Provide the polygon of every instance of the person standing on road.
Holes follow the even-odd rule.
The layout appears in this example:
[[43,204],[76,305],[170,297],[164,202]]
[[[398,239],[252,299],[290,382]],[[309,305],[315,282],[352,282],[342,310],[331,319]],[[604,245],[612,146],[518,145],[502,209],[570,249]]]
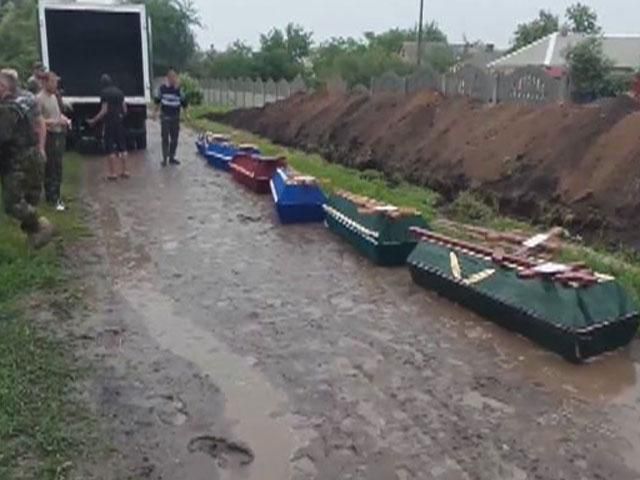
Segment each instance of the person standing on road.
[[48,203],[55,206],[57,211],[64,211],[65,207],[61,197],[61,189],[63,170],[63,159],[66,143],[67,130],[72,122],[61,112],[57,94],[59,78],[55,73],[49,71],[43,79],[43,89],[38,95],[38,102],[44,118],[47,132],[46,139],[45,183],[45,198]]
[[38,148],[38,139],[29,110],[24,105],[17,102],[13,92],[17,92],[17,85],[13,76],[0,71],[0,179],[2,186],[2,199],[5,212],[20,222],[21,229],[27,234],[29,244],[35,248],[40,248],[50,242],[54,233],[53,227],[46,218],[38,216],[36,207],[40,198],[42,187],[42,158]]
[[168,163],[172,165],[178,165],[181,163],[176,158],[176,154],[179,140],[181,108],[187,108],[187,101],[181,89],[179,78],[177,72],[174,68],[170,68],[167,74],[165,83],[160,86],[155,97],[156,105],[160,106],[161,121],[162,155],[163,155],[162,164],[163,168]]
[[11,92],[11,96],[14,98],[16,103],[28,112],[33,128],[38,140],[38,150],[41,154],[41,164],[44,165],[46,154],[45,155],[46,137],[46,126],[36,96],[29,91],[19,87],[19,77],[18,72],[14,69],[6,68],[1,70],[4,74],[8,75],[14,80],[16,87],[15,91]]
[[[126,137],[124,125],[124,118],[127,113],[127,107],[124,94],[114,83],[109,75],[104,74],[101,79],[101,110],[96,116],[88,121],[89,125],[93,126],[104,118],[104,144],[106,152],[108,156],[108,169],[107,180],[117,180],[119,177],[128,179],[130,175],[127,169],[126,162],[127,155],[126,144]],[[116,171],[116,165],[118,157],[122,166],[119,175]]]

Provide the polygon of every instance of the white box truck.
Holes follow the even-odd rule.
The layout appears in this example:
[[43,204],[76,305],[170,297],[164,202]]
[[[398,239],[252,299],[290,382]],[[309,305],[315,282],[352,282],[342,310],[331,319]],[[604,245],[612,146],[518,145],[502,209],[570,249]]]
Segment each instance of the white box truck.
[[103,3],[66,0],[39,0],[39,24],[41,55],[44,66],[60,76],[64,102],[72,107],[71,117],[73,124],[71,131],[71,140],[80,151],[99,151],[102,143],[102,131],[100,127],[90,128],[85,121],[97,113],[100,107],[100,77],[108,73],[123,92],[128,106],[128,114],[125,120],[128,149],[145,149],[147,142],[146,126],[147,106],[151,101],[150,28],[144,4]]

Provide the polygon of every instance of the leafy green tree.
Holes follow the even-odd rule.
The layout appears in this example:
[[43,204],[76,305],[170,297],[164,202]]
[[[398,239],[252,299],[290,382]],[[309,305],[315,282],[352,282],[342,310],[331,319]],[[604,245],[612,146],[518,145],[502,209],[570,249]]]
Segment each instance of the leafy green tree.
[[135,3],[145,3],[152,25],[153,61],[154,75],[163,75],[170,66],[181,70],[187,67],[197,51],[197,45],[192,27],[201,25],[197,10],[191,0],[140,0]]
[[236,41],[223,52],[217,52],[211,49],[205,56],[202,67],[203,75],[215,78],[230,78],[253,77],[257,74],[255,62],[253,56],[254,53],[250,46],[240,41]]
[[[341,76],[351,87],[360,84],[368,85],[372,77],[380,75],[388,71],[393,71],[401,75],[410,73],[415,67],[402,61],[398,55],[404,43],[409,41],[416,42],[417,32],[416,28],[402,29],[397,28],[377,34],[372,32],[365,32],[363,41],[350,38],[334,38],[321,44],[313,50],[311,57],[314,77],[319,82],[325,81],[335,76]],[[434,21],[425,25],[423,38],[427,42],[442,43],[429,49],[429,54],[425,54],[426,68],[432,68],[439,71],[445,70],[454,63],[453,53],[446,43],[446,36]]]
[[446,44],[437,44],[431,46],[423,55],[423,65],[440,73],[445,73],[451,69],[456,63],[456,57],[451,47]]
[[313,71],[318,81],[325,81],[334,76],[341,76],[350,87],[359,84],[369,85],[372,77],[380,75],[388,71],[394,71],[402,75],[410,72],[413,67],[402,61],[396,52],[391,52],[385,47],[379,44],[372,45],[370,41],[366,42],[360,42],[351,38],[347,39],[337,38],[321,44],[315,51],[312,57]]
[[[367,32],[363,35],[371,47],[379,47],[390,53],[398,53],[405,42],[413,42],[417,41],[418,32],[416,27],[412,28],[406,29],[395,28],[379,34]],[[423,25],[423,42],[430,42],[447,43],[447,38],[436,22],[432,21]]]
[[559,30],[560,26],[559,17],[548,11],[541,9],[537,18],[527,23],[519,24],[514,34],[513,46],[511,50],[514,51],[524,47]]
[[571,77],[574,97],[579,101],[590,101],[599,97],[616,95],[629,87],[628,83],[621,77],[613,73],[613,61],[606,56],[603,50],[601,38],[593,37],[580,42],[569,51],[567,56]]
[[187,101],[189,106],[196,106],[202,104],[204,97],[203,92],[198,81],[188,74],[184,73],[180,75],[180,80],[182,88],[184,92],[185,97]]
[[598,24],[598,15],[593,9],[586,5],[581,3],[576,3],[568,8],[566,12],[566,16],[570,30],[573,32],[578,33],[590,34],[592,35],[601,33],[601,28]]
[[18,0],[3,3],[0,9],[1,14],[0,19],[0,67],[9,67],[17,69],[24,79],[30,74],[32,65],[39,57],[37,42],[37,17],[36,0]]
[[312,43],[312,33],[306,31],[298,25],[288,24],[284,31],[276,28],[260,37],[260,49],[254,56],[258,75],[265,79],[270,78],[278,80],[282,78],[290,80],[304,73],[304,60],[309,56]]

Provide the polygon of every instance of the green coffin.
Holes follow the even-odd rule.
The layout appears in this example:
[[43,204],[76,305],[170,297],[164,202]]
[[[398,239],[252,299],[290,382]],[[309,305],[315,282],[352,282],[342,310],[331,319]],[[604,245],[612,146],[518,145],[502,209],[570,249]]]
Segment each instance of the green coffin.
[[[520,279],[515,270],[498,266],[493,262],[440,245],[420,241],[408,260],[413,278],[417,283],[465,306],[507,328],[520,333],[573,361],[579,361],[626,345],[633,339],[638,329],[639,317],[638,306],[616,280],[604,280],[589,287],[573,288],[549,279]],[[456,253],[461,271],[461,279],[454,276],[451,261],[451,251]],[[473,279],[481,278],[492,270],[495,271],[476,283]]]
[[416,245],[416,240],[409,234],[409,228],[414,227],[426,228],[427,224],[420,215],[410,215],[395,219],[381,213],[370,214],[361,213],[357,205],[351,201],[336,195],[330,197],[325,205],[326,223],[330,230],[344,238],[361,253],[377,264],[383,266],[400,266],[406,263],[407,258]]

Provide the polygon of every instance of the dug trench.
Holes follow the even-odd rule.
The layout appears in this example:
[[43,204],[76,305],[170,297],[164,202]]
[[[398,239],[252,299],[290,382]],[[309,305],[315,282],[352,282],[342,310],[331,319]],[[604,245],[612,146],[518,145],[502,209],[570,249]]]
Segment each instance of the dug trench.
[[523,219],[530,223],[563,225],[573,233],[595,240],[604,240],[639,247],[637,210],[640,203],[640,171],[637,167],[640,156],[640,115],[638,103],[629,98],[608,99],[589,105],[554,104],[539,106],[516,104],[486,105],[464,97],[448,98],[432,91],[407,97],[395,94],[370,95],[362,92],[345,94],[321,91],[311,94],[300,94],[260,109],[239,110],[224,114],[212,114],[210,118],[264,136],[280,144],[320,153],[330,161],[361,169],[377,169],[391,179],[400,179],[436,190],[446,202],[455,199],[459,193],[470,190],[499,205],[501,213]]
[[640,476],[640,432],[639,343],[586,365],[575,366],[413,285],[406,269],[377,269],[320,226],[282,227],[277,221],[270,197],[258,197],[232,182],[228,174],[210,169],[193,151],[195,134],[184,132],[181,168],[160,167],[157,124],[150,124],[150,151],[131,158],[132,179],[115,183],[102,181],[104,165],[98,159],[87,159],[85,197],[95,235],[74,253],[76,275],[85,286],[86,309],[79,317],[71,346],[92,365],[84,396],[103,423],[105,440],[112,447],[100,461],[81,462],[72,478],[110,480],[312,479],[581,480],[634,480]]

